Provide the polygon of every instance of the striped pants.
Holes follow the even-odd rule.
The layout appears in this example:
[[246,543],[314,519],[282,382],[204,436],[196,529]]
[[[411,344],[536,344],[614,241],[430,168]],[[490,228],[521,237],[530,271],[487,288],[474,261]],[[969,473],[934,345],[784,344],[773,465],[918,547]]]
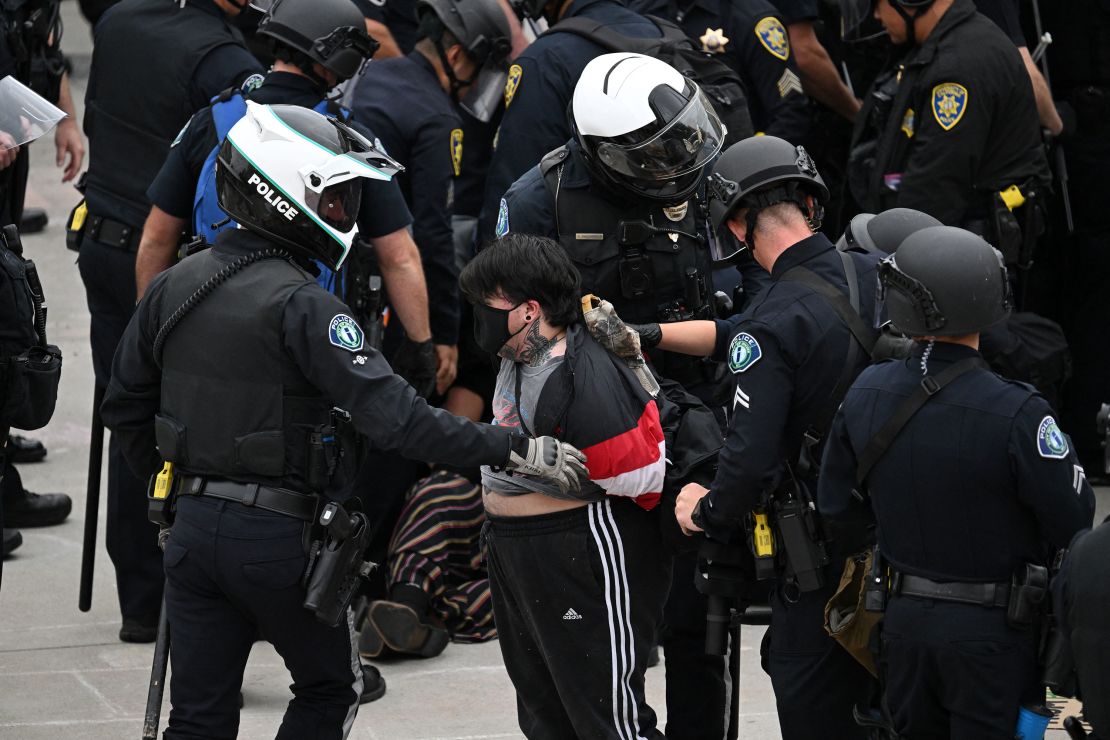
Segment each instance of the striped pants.
[[659,539],[658,512],[646,512],[630,500],[613,498],[567,511],[527,517],[491,517],[483,532],[503,659],[517,693],[519,725],[528,740],[661,740],[654,711],[645,703],[644,678],[647,657],[656,635],[670,583],[670,555]]
[[481,528],[485,520],[480,487],[453,472],[438,471],[414,484],[407,495],[405,504],[393,533],[388,552],[388,585],[407,584],[419,587],[429,596],[432,616],[443,624],[456,642],[478,642],[497,637],[486,569],[479,543]]

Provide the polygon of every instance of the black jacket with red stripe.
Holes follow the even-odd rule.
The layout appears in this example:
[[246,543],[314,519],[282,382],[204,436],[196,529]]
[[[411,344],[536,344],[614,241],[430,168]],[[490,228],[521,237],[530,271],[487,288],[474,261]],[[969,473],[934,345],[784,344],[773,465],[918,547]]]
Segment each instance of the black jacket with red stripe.
[[562,365],[555,370],[544,385],[537,403],[532,430],[535,435],[550,435],[575,446],[586,455],[590,481],[583,489],[584,498],[597,498],[604,494],[634,498],[641,507],[650,510],[657,505],[663,489],[667,460],[659,403],[648,394],[624,363],[598,344],[580,324],[568,328],[566,353]]

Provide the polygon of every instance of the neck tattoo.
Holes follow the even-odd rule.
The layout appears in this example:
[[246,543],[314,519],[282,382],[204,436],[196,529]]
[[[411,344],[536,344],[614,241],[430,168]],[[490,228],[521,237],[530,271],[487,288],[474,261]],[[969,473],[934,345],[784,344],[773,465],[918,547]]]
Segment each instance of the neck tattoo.
[[515,354],[514,361],[522,363],[532,367],[537,367],[545,363],[551,356],[553,350],[565,335],[564,331],[551,338],[544,336],[540,330],[541,322],[537,319],[526,331],[522,346]]

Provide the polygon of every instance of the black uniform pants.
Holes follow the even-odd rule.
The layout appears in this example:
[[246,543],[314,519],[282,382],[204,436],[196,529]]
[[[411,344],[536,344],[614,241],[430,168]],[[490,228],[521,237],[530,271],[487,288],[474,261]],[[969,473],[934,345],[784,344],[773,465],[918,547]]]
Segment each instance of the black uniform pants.
[[655,640],[670,580],[670,559],[660,542],[657,514],[644,511],[630,500],[609,499],[569,511],[526,517],[489,517],[483,531],[496,622],[505,665],[516,691],[520,728],[529,740],[600,740],[663,739],[656,727],[656,715],[644,698],[644,676],[648,654]]
[[276,738],[280,740],[338,740],[347,736],[357,711],[363,682],[350,609],[347,623],[333,628],[322,624],[303,605],[305,593],[300,581],[307,560],[302,545],[302,521],[216,499],[182,497],[165,552],[166,602],[171,638],[171,711],[165,740],[235,739],[239,723],[238,696],[248,655],[257,634],[272,643],[291,673],[293,695]]
[[[163,576],[160,551],[157,546],[157,527],[148,521],[145,501],[147,482],[135,476],[126,462],[115,435],[110,435],[106,458],[108,471],[106,539],[107,550],[115,568],[121,616],[150,624],[156,623],[162,598]],[[87,238],[82,241],[78,262],[87,297],[91,320],[90,332],[93,364],[97,384],[104,387],[110,378],[113,355],[134,310],[136,289],[134,277],[135,252]]]
[[1037,700],[1036,642],[1032,630],[1020,631],[1008,627],[1003,609],[948,603],[910,597],[891,598],[883,622],[880,668],[884,676],[884,690],[898,734],[908,740],[1013,740],[1021,702]]
[[869,733],[854,722],[852,710],[857,703],[866,705],[875,682],[870,674],[824,631],[824,608],[839,583],[840,570],[826,572],[826,587],[800,595],[780,584],[771,593],[772,623],[764,639],[764,668],[771,677],[783,740],[812,740],[816,738],[835,738],[839,740],[865,740]]
[[666,737],[670,740],[719,740],[725,737],[729,704],[729,687],[726,683],[726,662],[723,656],[707,655],[705,651],[707,624],[707,599],[695,589],[696,552],[685,552],[675,555],[671,587],[664,611],[664,626],[660,636],[665,658],[667,710]]

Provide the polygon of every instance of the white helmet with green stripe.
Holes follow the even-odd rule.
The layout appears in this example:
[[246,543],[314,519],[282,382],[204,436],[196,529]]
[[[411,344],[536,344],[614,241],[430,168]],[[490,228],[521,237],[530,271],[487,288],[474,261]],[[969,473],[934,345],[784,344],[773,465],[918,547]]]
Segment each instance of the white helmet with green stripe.
[[248,101],[246,114],[230,131],[220,149],[215,173],[219,207],[243,227],[258,233],[287,248],[336,269],[343,263],[357,234],[357,221],[362,198],[363,179],[388,180],[403,168],[364,137],[344,123],[304,107],[289,105],[262,105]]

